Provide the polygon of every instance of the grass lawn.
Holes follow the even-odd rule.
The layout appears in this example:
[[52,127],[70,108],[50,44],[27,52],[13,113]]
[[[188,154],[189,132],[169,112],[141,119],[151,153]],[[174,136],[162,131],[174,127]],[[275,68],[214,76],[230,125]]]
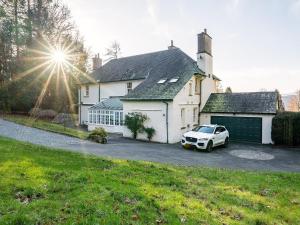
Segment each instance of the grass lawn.
[[41,147],[0,137],[0,224],[90,224],[235,224],[300,224],[300,174],[285,173],[249,172],[224,169],[218,169],[178,167],[161,164],[121,160],[111,160]]
[[23,125],[40,129],[53,132],[75,137],[82,139],[86,139],[88,135],[88,132],[71,128],[65,127],[63,125],[52,123],[49,121],[37,119],[28,116],[14,115],[5,115],[4,114],[3,119],[13,122]]

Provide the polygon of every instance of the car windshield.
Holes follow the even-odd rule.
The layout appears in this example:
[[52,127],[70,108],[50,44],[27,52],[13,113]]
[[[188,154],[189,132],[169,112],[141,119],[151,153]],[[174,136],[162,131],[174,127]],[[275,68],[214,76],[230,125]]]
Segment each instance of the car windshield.
[[209,133],[210,134],[214,132],[214,127],[206,126],[200,126],[195,128],[194,127],[193,131],[204,133]]

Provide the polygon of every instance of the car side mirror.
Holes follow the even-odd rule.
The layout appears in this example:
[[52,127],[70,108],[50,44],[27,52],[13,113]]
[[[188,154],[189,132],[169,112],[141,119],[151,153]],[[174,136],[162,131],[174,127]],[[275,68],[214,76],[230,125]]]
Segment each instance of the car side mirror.
[[221,132],[220,131],[216,131],[215,134],[220,134]]

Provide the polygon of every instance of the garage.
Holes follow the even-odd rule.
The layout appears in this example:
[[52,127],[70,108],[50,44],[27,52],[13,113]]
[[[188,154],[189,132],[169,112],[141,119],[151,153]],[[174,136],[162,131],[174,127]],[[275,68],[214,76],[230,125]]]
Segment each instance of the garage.
[[273,144],[271,135],[272,127],[272,119],[280,111],[284,110],[280,96],[277,92],[248,92],[244,93],[212,93],[201,111],[200,118],[200,124],[217,124],[224,125],[228,130],[230,134],[230,139],[235,141],[244,142],[268,144]]
[[262,118],[256,117],[240,117],[220,116],[211,116],[211,124],[217,124],[225,126],[228,130],[230,134],[230,139],[235,141],[248,142],[258,143],[262,143]]

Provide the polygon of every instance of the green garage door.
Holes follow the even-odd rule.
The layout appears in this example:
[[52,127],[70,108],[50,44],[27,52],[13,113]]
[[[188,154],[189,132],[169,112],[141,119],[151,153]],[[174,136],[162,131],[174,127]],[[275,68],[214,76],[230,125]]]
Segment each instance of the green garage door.
[[211,124],[216,124],[225,126],[228,130],[229,131],[230,139],[233,140],[245,142],[249,142],[262,143],[262,118],[252,117],[236,117],[216,116],[211,116]]

